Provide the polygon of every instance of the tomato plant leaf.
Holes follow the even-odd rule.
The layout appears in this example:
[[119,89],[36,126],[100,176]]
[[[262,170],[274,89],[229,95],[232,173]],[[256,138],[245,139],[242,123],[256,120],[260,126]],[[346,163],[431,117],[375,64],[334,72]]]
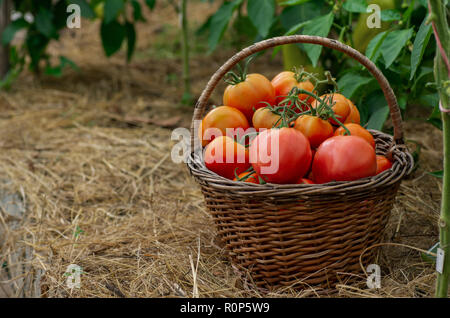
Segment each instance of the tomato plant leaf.
[[149,8],[149,9],[153,10],[156,4],[156,0],[147,0],[145,1],[147,5]]
[[83,17],[88,19],[92,19],[96,17],[96,15],[95,13],[90,6],[89,3],[86,2],[86,0],[68,0],[68,3],[71,4],[77,4],[80,8],[82,18]]
[[345,1],[342,7],[347,11],[349,12],[362,13],[366,13],[366,12],[368,5],[366,0],[349,0]]
[[108,24],[114,20],[115,20],[119,13],[124,7],[124,0],[109,0],[105,2],[104,9],[104,20],[105,24]]
[[433,110],[433,111],[430,116],[427,120],[427,122],[431,123],[432,125],[441,130],[443,129],[442,119],[441,114],[439,107],[439,102],[437,101]]
[[[333,11],[327,14],[311,20],[304,28],[302,34],[307,35],[312,35],[316,36],[327,37],[329,33],[334,20],[334,16]],[[303,47],[311,61],[314,67],[316,66],[320,55],[322,51],[322,46],[313,44],[304,44]]]
[[411,28],[409,29],[392,31],[388,33],[381,46],[380,50],[383,57],[385,61],[385,65],[387,69],[393,63],[400,53],[403,48],[411,37],[413,33],[413,29]]
[[221,39],[232,17],[234,11],[240,4],[243,0],[236,0],[231,2],[225,2],[212,17],[210,25],[210,32],[208,40],[208,44],[211,52],[214,50]]
[[35,21],[37,30],[48,38],[49,38],[53,37],[55,33],[55,29],[52,23],[53,16],[52,12],[48,10],[45,8],[41,7],[38,12],[35,18]]
[[425,25],[426,19],[425,19],[420,26],[414,41],[413,48],[411,55],[411,67],[410,80],[413,78],[420,63],[432,33],[432,29],[431,24]]
[[20,18],[20,19],[14,21],[9,24],[4,30],[2,34],[2,44],[5,45],[9,44],[13,39],[17,31],[27,27],[29,24],[24,18]]
[[387,9],[385,10],[381,10],[381,14],[380,15],[381,21],[396,21],[401,20],[402,16],[401,12],[399,10],[393,9]]
[[381,54],[380,48],[382,44],[389,32],[390,31],[385,31],[376,35],[369,43],[367,47],[365,55],[373,62],[376,63],[378,59]]
[[375,80],[371,77],[366,77],[361,75],[357,72],[348,72],[339,79],[337,83],[340,90],[342,94],[348,98],[352,99],[357,90],[370,83]]
[[299,5],[310,1],[312,0],[285,0],[287,1],[280,2],[279,5],[282,6],[292,6]]
[[101,35],[102,43],[106,56],[110,56],[117,52],[121,47],[121,46],[126,34],[126,31],[123,25],[116,21],[113,21],[107,24],[102,22],[101,29]]
[[373,113],[370,116],[367,126],[368,129],[373,129],[381,131],[386,120],[387,120],[389,113],[389,108],[386,104],[386,106],[381,107]]
[[133,15],[134,21],[137,21],[146,22],[146,20],[143,16],[142,13],[142,9],[140,3],[136,0],[132,0],[131,3],[131,4],[133,7]]
[[248,0],[247,5],[248,16],[254,25],[257,29],[260,35],[265,38],[269,31],[272,24],[275,11],[275,4],[274,0]]
[[130,61],[134,52],[136,43],[136,32],[134,24],[130,23],[131,22],[126,22],[125,27],[126,31],[127,43],[127,60]]

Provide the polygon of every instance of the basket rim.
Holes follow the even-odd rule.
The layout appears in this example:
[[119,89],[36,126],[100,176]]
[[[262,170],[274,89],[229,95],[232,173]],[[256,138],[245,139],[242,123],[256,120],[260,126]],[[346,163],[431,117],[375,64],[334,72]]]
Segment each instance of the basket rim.
[[353,181],[335,181],[323,184],[276,184],[272,183],[260,184],[256,184],[245,182],[234,181],[221,176],[206,168],[203,158],[203,150],[200,148],[190,153],[186,159],[186,163],[191,174],[199,181],[205,182],[216,189],[232,191],[238,194],[251,195],[305,195],[341,193],[350,191],[354,192],[358,190],[372,190],[381,187],[386,187],[396,183],[412,172],[414,165],[414,160],[412,156],[405,145],[393,144],[393,136],[387,134],[376,130],[369,130],[374,136],[376,143],[376,154],[385,154],[389,151],[392,152],[393,166],[389,169],[375,176],[363,178]]

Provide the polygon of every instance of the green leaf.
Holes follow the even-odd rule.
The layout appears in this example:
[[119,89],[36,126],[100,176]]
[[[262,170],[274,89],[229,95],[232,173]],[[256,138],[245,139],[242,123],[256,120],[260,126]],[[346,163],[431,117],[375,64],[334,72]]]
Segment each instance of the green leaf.
[[421,61],[428,43],[432,33],[432,28],[431,24],[425,25],[426,17],[420,26],[417,34],[414,41],[413,48],[411,55],[411,67],[410,80],[413,78],[419,65]]
[[390,32],[386,37],[381,46],[381,53],[385,61],[385,65],[387,69],[392,63],[393,63],[400,53],[403,48],[411,37],[413,33],[413,28],[403,30],[398,30]]
[[382,44],[387,36],[389,32],[390,31],[385,31],[376,35],[369,43],[367,47],[365,55],[373,62],[376,63],[378,59],[381,54],[381,52],[380,48]]
[[135,48],[136,40],[136,32],[134,24],[127,22],[126,22],[125,26],[126,30],[127,44],[127,60],[130,61],[134,52]]
[[108,0],[105,2],[104,9],[104,24],[108,24],[114,20],[115,20],[121,10],[123,9],[124,5],[124,0]]
[[386,120],[387,120],[389,113],[389,109],[387,105],[385,106],[380,108],[373,113],[371,115],[369,120],[367,124],[367,128],[369,129],[373,129],[381,131]]
[[106,56],[110,56],[117,52],[120,48],[125,37],[126,33],[125,27],[115,20],[110,23],[106,24],[102,22],[101,29],[101,35],[102,43]]
[[402,16],[401,12],[399,10],[393,9],[387,9],[385,10],[381,10],[381,14],[380,15],[381,21],[396,21],[401,20]]
[[427,122],[431,123],[432,125],[441,130],[443,129],[443,125],[442,121],[441,112],[439,108],[439,103],[437,102],[434,107],[433,111],[430,116],[427,120]]
[[156,4],[156,0],[147,0],[145,1],[147,5],[149,8],[149,9],[153,10]]
[[[334,15],[332,11],[326,15],[321,16],[310,21],[304,28],[302,34],[307,35],[312,35],[316,36],[327,37],[329,33],[334,19]],[[314,67],[317,66],[317,63],[322,50],[322,46],[313,44],[304,44],[303,47],[311,61]]]
[[48,38],[50,38],[55,34],[55,30],[53,24],[52,25],[53,13],[46,9],[47,8],[40,7],[40,8],[35,18],[35,21],[37,30]]
[[[302,22],[294,26],[287,31],[284,35],[287,36],[296,34],[300,29],[307,25],[310,21],[305,21],[307,22]],[[274,48],[272,55],[272,57],[276,56],[276,55],[282,48],[282,46],[278,46]]]
[[338,86],[342,94],[348,98],[352,99],[357,90],[361,88],[369,83],[373,82],[374,79],[371,77],[366,77],[361,75],[357,72],[348,72],[343,75],[338,81]]
[[131,3],[133,7],[133,15],[134,21],[139,21],[146,22],[146,20],[143,16],[142,13],[142,9],[140,3],[136,0],[132,0]]
[[443,170],[438,171],[430,172],[427,173],[438,178],[441,178],[442,180],[443,176]]
[[232,17],[234,11],[240,4],[243,0],[236,0],[231,2],[225,2],[212,17],[210,27],[210,32],[208,40],[208,44],[211,52],[214,50],[221,39]]
[[278,4],[280,6],[292,6],[299,5],[310,1],[312,0],[288,0],[284,1]]
[[86,2],[86,0],[68,0],[68,3],[71,4],[75,4],[79,5],[81,13],[81,16],[88,19],[94,19],[96,16],[95,12],[92,9],[89,4],[89,3]]
[[275,11],[275,4],[274,0],[248,0],[247,7],[248,15],[253,24],[257,29],[260,35],[265,38],[269,31],[272,24]]
[[4,30],[2,34],[2,44],[5,45],[9,44],[13,39],[17,31],[18,31],[24,28],[28,27],[29,24],[25,19],[21,18],[19,19],[14,21],[9,24]]
[[366,0],[348,0],[343,4],[342,8],[349,12],[363,13],[367,13],[366,12],[368,5]]

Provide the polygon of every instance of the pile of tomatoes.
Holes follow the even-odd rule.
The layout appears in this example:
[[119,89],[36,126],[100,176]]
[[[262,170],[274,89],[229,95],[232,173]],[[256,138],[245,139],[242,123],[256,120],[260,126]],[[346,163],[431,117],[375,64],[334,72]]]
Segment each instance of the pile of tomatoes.
[[326,81],[320,80],[312,74],[301,71],[292,72],[288,71],[281,72],[270,81],[263,75],[254,73],[247,75],[245,71],[238,75],[230,72],[223,98],[223,105],[214,108],[206,114],[199,127],[199,136],[203,147],[205,164],[208,169],[224,177],[238,182],[288,184],[320,184],[336,181],[350,181],[372,176],[392,167],[392,163],[384,156],[376,155],[374,138],[370,132],[360,125],[360,115],[357,107],[347,98],[334,90],[319,96],[316,88],[325,82],[335,84],[329,73]]

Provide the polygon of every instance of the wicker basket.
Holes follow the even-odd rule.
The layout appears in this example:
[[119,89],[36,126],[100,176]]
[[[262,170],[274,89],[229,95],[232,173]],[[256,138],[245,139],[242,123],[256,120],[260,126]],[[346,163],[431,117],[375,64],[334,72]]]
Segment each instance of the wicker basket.
[[[403,142],[402,120],[395,96],[385,77],[370,60],[352,48],[332,39],[302,35],[273,38],[257,43],[241,51],[228,60],[211,78],[196,105],[191,128],[191,138],[192,151],[188,159],[188,167],[201,187],[207,207],[214,219],[219,237],[227,248],[233,264],[249,273],[256,286],[271,289],[282,286],[315,286],[330,289],[338,282],[337,273],[355,273],[361,270],[360,257],[368,247],[380,242],[402,178],[412,170],[413,160]],[[291,43],[308,43],[317,44],[344,52],[365,66],[379,82],[389,106],[394,129],[394,137],[371,130],[376,142],[376,153],[392,156],[393,167],[376,176],[349,182],[335,182],[322,185],[285,185],[267,184],[261,185],[228,180],[205,168],[201,149],[194,149],[194,120],[202,119],[207,102],[213,90],[226,73],[238,62],[253,54],[268,48]],[[362,257],[366,265],[373,260],[375,249],[371,249]]]

